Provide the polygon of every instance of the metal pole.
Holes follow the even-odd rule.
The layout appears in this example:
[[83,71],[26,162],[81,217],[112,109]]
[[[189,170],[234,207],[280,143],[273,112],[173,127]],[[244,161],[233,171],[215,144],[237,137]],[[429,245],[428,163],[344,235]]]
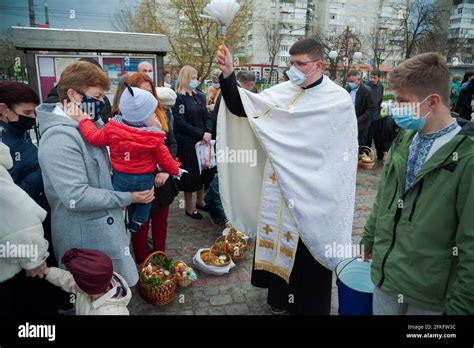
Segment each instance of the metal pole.
[[311,15],[313,8],[313,2],[310,0],[308,0],[307,5],[306,14],[305,33],[305,37],[308,37],[310,27],[311,19]]
[[34,5],[34,1],[32,0],[28,0],[29,17],[30,21],[30,25],[31,27],[35,27],[36,26],[35,19]]
[[49,28],[49,22],[48,5],[48,0],[44,0],[44,4],[45,18],[45,23]]

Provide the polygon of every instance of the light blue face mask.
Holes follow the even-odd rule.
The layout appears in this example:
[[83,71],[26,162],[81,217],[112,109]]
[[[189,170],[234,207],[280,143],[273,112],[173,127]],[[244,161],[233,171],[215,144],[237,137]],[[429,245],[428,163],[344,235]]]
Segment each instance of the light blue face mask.
[[219,83],[215,83],[212,85],[215,89],[219,89],[220,88],[220,84]]
[[[421,129],[425,126],[427,117],[431,112],[431,110],[423,116],[416,119],[414,117],[413,107],[404,108],[399,106],[392,108],[392,116],[395,122],[400,128],[408,130],[415,130],[417,131]],[[423,104],[430,96],[427,96],[419,105]]]
[[189,84],[189,86],[192,90],[196,89],[199,85],[199,84],[198,80],[191,80]]
[[348,87],[352,90],[356,89],[357,88],[357,84],[353,82],[348,82]]
[[302,85],[306,80],[306,75],[298,69],[293,65],[286,73],[286,74],[290,80],[292,82],[297,85]]

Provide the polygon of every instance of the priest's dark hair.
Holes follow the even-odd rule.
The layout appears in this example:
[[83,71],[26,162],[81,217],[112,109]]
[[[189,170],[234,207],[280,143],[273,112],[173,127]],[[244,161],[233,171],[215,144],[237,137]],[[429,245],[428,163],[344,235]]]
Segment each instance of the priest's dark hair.
[[302,55],[306,54],[312,59],[319,59],[323,60],[324,55],[322,46],[320,42],[314,39],[310,38],[304,38],[306,39],[301,39],[294,43],[291,47],[289,51],[289,55]]

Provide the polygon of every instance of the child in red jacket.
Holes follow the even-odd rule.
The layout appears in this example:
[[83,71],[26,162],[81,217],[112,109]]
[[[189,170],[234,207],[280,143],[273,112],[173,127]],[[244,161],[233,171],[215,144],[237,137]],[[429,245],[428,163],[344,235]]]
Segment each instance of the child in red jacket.
[[[115,190],[125,192],[149,190],[153,187],[155,173],[157,173],[157,165],[171,175],[179,175],[179,168],[176,162],[172,157],[164,141],[165,134],[160,128],[156,127],[159,123],[156,118],[155,112],[158,102],[151,93],[141,89],[127,86],[120,99],[119,108],[123,115],[114,117],[101,129],[97,129],[91,120],[86,118],[80,121],[79,127],[81,133],[89,144],[96,146],[110,146],[110,154],[113,171],[112,182]],[[132,232],[138,231],[140,227],[149,217],[152,204],[135,204],[133,215],[127,227]]]

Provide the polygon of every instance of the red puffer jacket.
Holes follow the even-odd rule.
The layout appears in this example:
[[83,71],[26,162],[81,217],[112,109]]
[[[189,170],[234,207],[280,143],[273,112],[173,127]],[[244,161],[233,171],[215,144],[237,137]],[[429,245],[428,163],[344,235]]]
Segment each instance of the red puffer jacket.
[[129,174],[147,174],[157,172],[157,164],[166,172],[171,175],[175,175],[179,173],[179,168],[176,162],[172,157],[164,142],[165,134],[148,130],[130,127],[111,119],[102,129],[98,129],[90,119],[85,119],[80,122],[79,127],[81,133],[88,143],[94,146],[110,146],[111,161],[113,169],[119,172]]

